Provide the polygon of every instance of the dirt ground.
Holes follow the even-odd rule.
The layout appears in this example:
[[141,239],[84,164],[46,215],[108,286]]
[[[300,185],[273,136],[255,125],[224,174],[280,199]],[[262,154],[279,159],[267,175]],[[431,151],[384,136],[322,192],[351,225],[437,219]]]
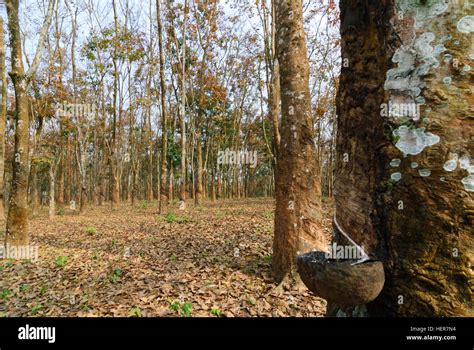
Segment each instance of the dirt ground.
[[[81,215],[68,209],[53,220],[47,219],[47,207],[30,221],[31,244],[39,247],[39,257],[36,262],[26,261],[0,260],[0,317],[23,316],[168,316],[246,317],[251,316],[323,316],[326,309],[326,302],[306,290],[300,291],[285,288],[278,293],[270,276],[274,202],[270,199],[207,202],[199,208],[189,204],[186,211],[178,211],[176,203],[168,216],[157,215],[157,202],[139,202],[133,207],[125,202],[112,212],[109,206],[89,207]],[[329,235],[331,207],[325,204],[325,230]]]

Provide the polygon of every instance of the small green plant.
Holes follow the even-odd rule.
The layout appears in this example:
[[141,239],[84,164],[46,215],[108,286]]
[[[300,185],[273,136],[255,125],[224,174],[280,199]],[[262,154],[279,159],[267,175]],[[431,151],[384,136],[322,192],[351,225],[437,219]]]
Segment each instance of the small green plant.
[[174,263],[175,262],[177,261],[177,256],[174,254],[172,254],[169,259],[170,259],[170,261]]
[[148,209],[149,205],[149,202],[145,200],[142,202],[142,206],[141,204],[142,209]]
[[180,307],[180,302],[178,301],[174,301],[176,302],[170,303],[170,310],[174,311],[175,312],[179,313]]
[[142,313],[140,309],[136,307],[135,307],[131,309],[129,313],[129,316],[136,317],[142,317]]
[[80,308],[81,308],[81,310],[85,311],[89,311],[90,309],[90,307],[87,303],[83,303],[85,304],[82,304]]
[[182,313],[185,317],[190,317],[192,310],[192,304],[190,303],[185,303],[181,305],[181,309]]
[[163,220],[167,222],[168,223],[173,223],[175,222],[179,224],[185,224],[191,222],[191,218],[190,218],[186,216],[178,216],[174,213],[169,213],[163,217]]
[[68,257],[66,256],[61,256],[57,257],[57,258],[55,262],[57,267],[61,267],[61,268],[65,266],[68,260]]
[[263,216],[268,219],[273,219],[274,215],[273,211],[267,211],[265,212],[264,212]]
[[92,254],[91,259],[93,260],[97,260],[99,257],[99,253],[96,251],[95,250]]
[[40,295],[44,295],[46,292],[47,288],[44,286],[41,287],[39,293],[40,291]]
[[222,313],[220,309],[216,307],[212,307],[214,308],[211,308],[210,313],[212,315],[218,317],[220,317]]
[[169,213],[165,215],[163,219],[168,223],[172,223],[175,222],[177,217],[176,214],[172,213]]
[[113,247],[116,247],[117,245],[117,240],[115,239],[113,239],[111,243],[112,248]]
[[85,231],[88,235],[92,236],[97,234],[97,231],[95,227],[87,227],[85,230]]
[[30,289],[31,286],[28,284],[24,284],[20,287],[20,291],[23,293],[27,293]]
[[123,273],[123,271],[119,268],[117,268],[112,271],[113,272],[109,275],[109,279],[111,283],[115,284],[119,282],[121,277]]
[[57,213],[59,216],[63,216],[65,213],[64,208],[60,208]]
[[272,261],[272,255],[267,255],[269,256],[264,256],[263,259],[264,262],[267,263],[271,263]]
[[13,259],[8,259],[1,268],[0,271],[4,269],[5,268],[9,268],[13,266]]
[[225,217],[225,213],[221,211],[217,211],[216,214],[216,218],[219,219],[223,219]]
[[31,312],[32,315],[36,315],[42,308],[43,310],[43,305],[41,304],[37,304],[32,307]]
[[183,317],[190,317],[192,310],[192,303],[186,302],[187,303],[183,303],[179,301],[175,301],[172,303],[170,303],[170,309],[178,314]]
[[8,289],[3,289],[0,293],[0,299],[6,299],[10,297],[12,293],[13,292]]

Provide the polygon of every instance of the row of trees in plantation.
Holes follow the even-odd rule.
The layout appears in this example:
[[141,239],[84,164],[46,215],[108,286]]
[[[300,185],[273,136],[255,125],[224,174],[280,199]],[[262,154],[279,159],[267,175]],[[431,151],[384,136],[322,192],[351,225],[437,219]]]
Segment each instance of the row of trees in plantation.
[[[8,32],[7,68],[3,69],[6,124],[5,153],[5,195],[8,214],[7,240],[11,244],[27,244],[27,211],[36,214],[41,204],[49,205],[50,217],[72,210],[82,211],[88,204],[116,206],[123,202],[159,200],[159,212],[166,212],[166,206],[179,200],[181,209],[189,199],[200,205],[205,198],[211,200],[273,195],[275,188],[274,174],[279,136],[279,67],[276,57],[275,5],[270,1],[223,3],[216,1],[147,1],[117,0],[108,2],[92,1],[51,0],[34,4],[7,0]],[[311,120],[317,126],[318,156],[327,180],[324,187],[326,194],[331,195],[332,183],[334,139],[328,131],[334,125],[338,35],[337,30],[337,8],[332,4],[306,2],[305,13],[310,35],[311,67],[315,75],[311,82]],[[22,17],[28,11],[40,15],[41,24]],[[40,37],[32,31],[39,27]]]

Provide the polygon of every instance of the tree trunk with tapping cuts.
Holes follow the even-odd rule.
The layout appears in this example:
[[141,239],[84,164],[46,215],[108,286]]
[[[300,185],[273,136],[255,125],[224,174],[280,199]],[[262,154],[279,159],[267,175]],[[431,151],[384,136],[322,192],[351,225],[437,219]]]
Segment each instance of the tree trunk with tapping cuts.
[[276,3],[277,55],[280,66],[281,95],[282,109],[281,142],[278,153],[277,166],[277,179],[275,225],[275,233],[273,247],[273,262],[272,267],[275,279],[280,282],[287,277],[293,278],[297,276],[295,272],[297,254],[307,252],[321,247],[323,238],[321,222],[321,215],[319,165],[317,164],[313,134],[309,85],[309,67],[305,34],[303,22],[302,4],[300,0],[283,0]]
[[[341,24],[343,65],[338,96],[338,125],[335,193],[336,207],[335,233],[337,243],[346,243],[341,230],[363,247],[370,256],[384,262],[386,285],[377,300],[351,309],[329,304],[328,314],[332,316],[473,316],[471,267],[473,259],[474,233],[472,227],[473,199],[471,147],[469,141],[472,136],[472,72],[466,69],[472,35],[463,25],[469,12],[467,2],[430,1],[417,3],[405,0],[383,0],[374,2],[342,0],[341,5]],[[421,114],[403,115],[385,112],[388,104],[421,105]]]

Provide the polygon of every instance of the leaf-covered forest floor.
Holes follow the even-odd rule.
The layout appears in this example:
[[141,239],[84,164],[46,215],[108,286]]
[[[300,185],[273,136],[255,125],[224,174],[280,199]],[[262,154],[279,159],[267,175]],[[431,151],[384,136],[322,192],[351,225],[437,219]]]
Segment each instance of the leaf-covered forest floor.
[[[309,293],[308,289],[296,290],[287,287],[277,288],[270,275],[273,228],[273,201],[269,199],[242,200],[207,202],[199,208],[188,203],[186,211],[179,211],[176,204],[169,209],[172,214],[165,216],[157,215],[157,202],[137,202],[134,208],[125,202],[112,212],[109,206],[89,207],[81,215],[67,210],[52,221],[47,218],[47,207],[30,221],[31,245],[39,246],[39,258],[37,262],[0,260],[0,316],[167,316],[207,316],[211,317],[256,316],[324,316],[327,302]],[[325,203],[325,233],[330,234],[330,217],[333,207]]]

